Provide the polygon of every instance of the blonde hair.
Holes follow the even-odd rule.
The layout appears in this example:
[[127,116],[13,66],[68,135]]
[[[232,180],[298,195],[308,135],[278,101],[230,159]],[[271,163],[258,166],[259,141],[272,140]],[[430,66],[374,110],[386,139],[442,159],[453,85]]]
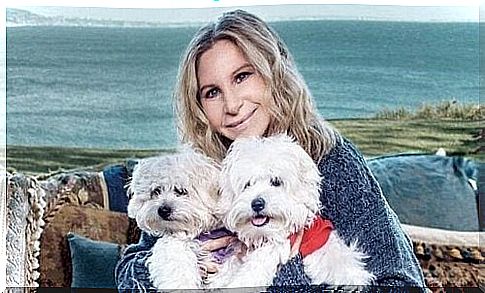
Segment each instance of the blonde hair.
[[182,142],[189,143],[200,149],[209,156],[217,160],[223,160],[230,144],[229,140],[211,129],[209,122],[202,108],[198,94],[197,66],[200,56],[214,45],[218,40],[229,40],[239,48],[248,61],[262,77],[273,98],[270,111],[271,119],[266,135],[285,133],[294,137],[310,156],[317,162],[334,146],[340,137],[338,133],[320,118],[313,104],[311,95],[306,84],[297,69],[294,61],[286,46],[274,30],[258,17],[242,10],[236,10],[223,14],[218,20],[203,27],[198,31],[188,46],[180,65],[176,89],[174,94],[179,131]]

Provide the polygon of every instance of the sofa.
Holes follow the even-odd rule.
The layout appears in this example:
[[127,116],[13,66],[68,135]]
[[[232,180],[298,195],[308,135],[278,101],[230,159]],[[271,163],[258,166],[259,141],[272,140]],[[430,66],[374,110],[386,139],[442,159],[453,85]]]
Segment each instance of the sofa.
[[[140,234],[135,222],[127,217],[126,210],[128,199],[125,188],[136,161],[131,160],[107,167],[100,171],[74,171],[48,175],[30,176],[19,173],[7,173],[6,181],[7,245],[7,287],[51,287],[114,288],[114,266],[127,245],[138,242]],[[427,286],[434,291],[441,291],[449,287],[485,288],[485,233],[480,231],[478,193],[476,186],[478,167],[468,171],[469,161],[459,158],[430,156],[417,154],[380,157],[367,160],[389,203],[393,207],[403,223],[403,228],[413,241],[413,248],[425,275]],[[460,212],[451,211],[453,206],[457,208],[467,206]],[[409,181],[412,188],[402,188]],[[469,184],[474,177],[475,185]],[[436,168],[442,173],[436,175]],[[445,212],[439,209],[445,205]],[[432,180],[434,185],[428,186]]]

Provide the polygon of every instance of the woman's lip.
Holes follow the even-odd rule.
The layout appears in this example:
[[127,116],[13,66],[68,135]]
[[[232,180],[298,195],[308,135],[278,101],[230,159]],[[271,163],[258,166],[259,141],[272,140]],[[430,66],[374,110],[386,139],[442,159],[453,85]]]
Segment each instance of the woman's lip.
[[249,113],[242,119],[236,122],[232,123],[226,125],[227,128],[235,128],[239,126],[250,119],[256,111],[258,109],[256,108]]

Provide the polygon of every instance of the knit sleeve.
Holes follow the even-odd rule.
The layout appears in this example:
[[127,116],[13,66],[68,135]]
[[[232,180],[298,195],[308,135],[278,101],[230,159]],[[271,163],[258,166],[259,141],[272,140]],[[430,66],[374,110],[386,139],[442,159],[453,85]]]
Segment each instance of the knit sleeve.
[[424,278],[418,262],[413,252],[412,243],[404,232],[396,215],[383,196],[379,186],[359,151],[348,141],[348,140],[344,139],[318,164],[323,177],[321,195],[322,208],[321,213],[332,221],[339,235],[348,244],[357,240],[359,248],[369,256],[366,268],[376,276],[375,285],[384,286],[402,286],[425,287]]
[[150,290],[155,289],[150,282],[148,270],[145,264],[147,259],[150,255],[150,250],[157,239],[143,232],[139,243],[131,245],[126,249],[115,269],[115,280],[119,292],[146,292]]
[[275,277],[273,281],[272,285],[277,288],[283,286],[294,286],[309,285],[310,281],[309,277],[305,274],[301,255],[299,253],[298,255],[289,260],[288,262],[279,268]]

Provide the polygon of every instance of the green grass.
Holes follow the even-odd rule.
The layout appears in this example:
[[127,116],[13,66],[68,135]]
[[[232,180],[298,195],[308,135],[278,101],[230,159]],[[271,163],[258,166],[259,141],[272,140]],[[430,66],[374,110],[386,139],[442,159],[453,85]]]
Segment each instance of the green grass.
[[168,152],[172,152],[175,150],[121,150],[99,149],[72,148],[58,147],[41,147],[19,146],[9,146],[7,148],[7,170],[21,172],[29,174],[48,173],[54,173],[66,170],[82,169],[101,170],[106,165],[119,163],[131,158],[140,158]]
[[[484,137],[477,139],[478,134],[483,127],[484,120],[466,120],[445,118],[433,119],[376,119],[360,119],[330,120],[331,124],[335,126],[341,133],[355,143],[364,154],[369,157],[395,153],[412,152],[433,153],[439,148],[443,148],[451,155],[461,155],[485,162],[485,153],[477,150],[485,146]],[[129,158],[140,158],[174,150],[118,150],[51,147],[33,147],[8,145],[7,150],[7,170],[21,172],[29,174],[49,173],[67,170],[80,169],[100,170],[106,165],[123,162]]]
[[457,155],[469,157],[481,161],[485,161],[485,156],[484,151],[480,152],[479,148],[485,145],[483,138],[478,139],[478,135],[483,125],[483,121],[466,121],[451,119],[427,120],[423,119],[411,120],[356,119],[351,120],[334,120],[330,121],[341,133],[355,143],[366,156],[376,156],[395,153],[413,152],[426,153],[434,153],[441,147],[450,155]]

